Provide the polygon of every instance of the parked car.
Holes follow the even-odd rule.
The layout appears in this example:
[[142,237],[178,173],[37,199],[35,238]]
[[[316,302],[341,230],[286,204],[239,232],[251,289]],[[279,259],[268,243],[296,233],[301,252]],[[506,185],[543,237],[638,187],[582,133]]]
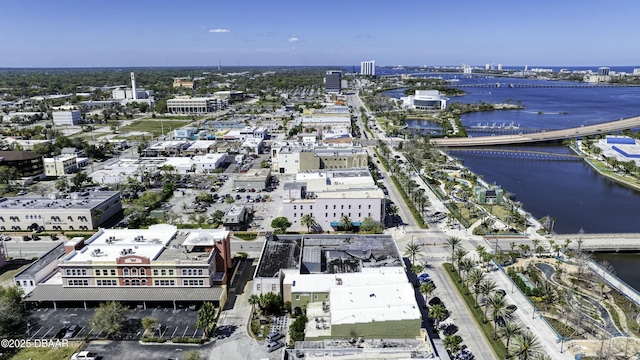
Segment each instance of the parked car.
[[506,294],[505,290],[501,289],[498,289],[494,292],[497,294],[501,297],[504,297]]
[[512,304],[512,305],[507,306],[506,308],[509,313],[512,313],[516,311],[517,310],[517,306]]
[[267,335],[266,340],[269,342],[273,342],[278,340],[284,338],[284,335],[280,332],[275,331],[277,332],[272,332]]
[[65,339],[72,338],[74,337],[78,329],[78,326],[76,325],[71,325],[67,330],[64,336]]
[[285,344],[281,341],[275,341],[267,344],[266,347],[265,347],[268,352],[272,352],[280,348],[284,347]]
[[97,353],[86,351],[82,351],[78,353],[74,353],[71,358],[71,360],[97,360],[99,355]]

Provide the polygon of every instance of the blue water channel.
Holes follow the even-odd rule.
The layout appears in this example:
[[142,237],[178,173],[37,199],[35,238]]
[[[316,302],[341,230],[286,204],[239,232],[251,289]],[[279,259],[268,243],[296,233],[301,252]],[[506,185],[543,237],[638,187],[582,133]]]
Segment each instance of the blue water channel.
[[[469,154],[457,156],[475,173],[482,175],[485,181],[501,185],[503,189],[513,194],[536,219],[548,215],[556,218],[555,231],[559,233],[577,233],[582,227],[586,233],[640,233],[640,192],[619,185],[597,174],[585,162],[571,161],[545,161],[499,156]],[[449,102],[475,103],[481,101],[495,103],[509,102],[524,104],[525,110],[494,111],[464,114],[461,119],[465,127],[487,124],[515,123],[524,128],[558,129],[613,120],[625,117],[640,115],[640,88],[632,87],[606,88],[513,88],[502,86],[498,88],[462,88],[468,93],[464,96],[451,98]],[[618,271],[620,277],[636,289],[640,289],[640,275],[636,272],[627,273],[630,262],[637,266],[640,256],[634,255],[624,258],[602,254]],[[458,84],[473,83],[542,83],[559,84],[554,82],[514,79],[466,78],[460,74]],[[568,147],[556,143],[509,148],[568,153]],[[385,93],[392,97],[404,96],[400,90]]]

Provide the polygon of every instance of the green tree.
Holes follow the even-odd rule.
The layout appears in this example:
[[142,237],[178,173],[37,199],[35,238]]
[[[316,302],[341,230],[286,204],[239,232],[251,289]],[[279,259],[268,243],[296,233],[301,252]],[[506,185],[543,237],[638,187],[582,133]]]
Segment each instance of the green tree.
[[465,249],[461,247],[457,247],[453,255],[453,259],[455,263],[455,267],[456,265],[459,270],[460,265],[460,261],[465,258],[465,257],[468,253],[469,252]]
[[506,338],[506,342],[507,358],[509,357],[510,342],[511,338],[512,338],[517,335],[521,332],[521,330],[517,323],[509,321],[505,323],[505,325],[501,328],[500,335]]
[[344,214],[345,215],[342,215],[339,222],[339,226],[343,231],[347,231],[352,230],[353,226],[353,223],[351,219],[348,215]]
[[211,222],[212,223],[221,223],[223,219],[224,215],[224,212],[221,210],[216,210],[214,213],[210,214]]
[[90,324],[92,329],[97,332],[104,332],[109,339],[122,330],[125,321],[129,312],[127,308],[119,302],[111,301],[112,302],[101,303],[95,312]]
[[81,171],[77,173],[71,178],[71,183],[73,184],[73,188],[77,190],[81,188],[84,184],[85,182],[90,183],[92,181],[90,177],[83,171]]
[[0,316],[0,336],[4,338],[21,332],[19,324],[20,324],[24,315],[23,298],[23,289],[17,286],[9,286],[5,287],[0,287],[0,312],[3,316]]
[[449,314],[445,307],[441,304],[435,304],[430,307],[429,312],[429,317],[436,321],[435,326],[438,327],[441,321],[445,320],[449,315]]
[[199,351],[197,350],[193,350],[188,352],[187,352],[184,357],[183,360],[199,360],[201,359],[201,355]]
[[414,243],[412,239],[412,242],[406,245],[404,255],[409,257],[411,260],[412,265],[415,261],[416,256],[422,252],[422,247],[418,244]]
[[445,248],[451,252],[451,259],[453,267],[453,270],[456,271],[454,257],[456,249],[457,248],[462,245],[461,244],[462,240],[456,237],[450,237],[446,239],[446,241]]
[[484,318],[484,322],[486,322],[486,316],[488,304],[489,295],[496,289],[497,285],[494,280],[485,277],[479,285],[480,294],[481,294],[484,300],[484,310],[483,314]]
[[532,359],[534,355],[540,351],[541,347],[537,338],[533,333],[528,331],[518,334],[513,337],[514,341],[512,345],[513,354],[522,360],[527,360]]
[[258,305],[261,311],[267,314],[274,314],[278,313],[281,309],[283,305],[282,295],[271,292],[260,294],[258,301]]
[[271,227],[275,229],[277,234],[282,234],[286,232],[287,228],[288,228],[293,224],[286,217],[282,216],[281,217],[277,217],[273,219],[271,223]]
[[305,329],[308,318],[303,314],[298,317],[291,325],[289,329],[290,337],[291,341],[304,341]]
[[425,298],[425,304],[428,304],[428,297],[432,294],[435,289],[435,287],[432,283],[428,283],[426,284],[421,284],[420,289],[419,287],[420,292]]
[[14,180],[18,178],[18,174],[17,170],[13,167],[5,166],[0,166],[0,183],[5,184],[10,184],[12,180]]
[[158,100],[156,103],[155,107],[155,111],[163,115],[168,111],[167,101],[165,100]]
[[493,322],[494,322],[494,340],[497,339],[498,332],[497,327],[498,320],[500,317],[504,318],[507,314],[507,308],[506,310],[507,304],[505,298],[499,294],[495,293],[486,300],[487,306]]
[[365,217],[362,221],[360,226],[359,229],[359,233],[368,234],[381,234],[383,231],[383,227],[381,223],[377,221],[373,220],[373,218],[369,217]]
[[477,308],[478,300],[478,295],[480,292],[480,283],[485,279],[485,273],[479,268],[473,268],[468,274],[467,279],[468,285],[472,288],[475,295],[475,302]]
[[316,220],[312,214],[306,214],[302,216],[300,221],[301,225],[307,227],[309,233],[311,232],[311,228],[316,226],[317,224]]
[[458,335],[448,335],[443,339],[443,343],[444,347],[452,353],[454,353],[460,350],[461,348],[462,338]]
[[157,318],[149,316],[141,318],[141,323],[146,332],[151,333],[158,327],[159,322]]
[[458,263],[458,264],[462,282],[466,282],[466,277],[471,270],[473,269],[476,264],[473,260],[468,257],[463,257],[465,258],[460,259]]
[[210,302],[203,303],[198,312],[198,318],[196,322],[196,327],[204,330],[205,337],[210,337],[215,329],[217,321],[217,310],[214,304]]

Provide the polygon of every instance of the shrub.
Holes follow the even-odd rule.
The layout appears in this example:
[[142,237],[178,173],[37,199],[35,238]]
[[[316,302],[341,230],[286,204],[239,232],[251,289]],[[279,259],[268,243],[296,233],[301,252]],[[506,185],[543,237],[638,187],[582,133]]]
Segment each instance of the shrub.
[[200,344],[204,343],[204,339],[200,338],[189,338],[179,337],[177,338],[173,338],[172,341],[174,343],[185,343],[196,344]]
[[163,338],[152,337],[150,338],[143,338],[141,341],[144,343],[163,343],[167,341]]

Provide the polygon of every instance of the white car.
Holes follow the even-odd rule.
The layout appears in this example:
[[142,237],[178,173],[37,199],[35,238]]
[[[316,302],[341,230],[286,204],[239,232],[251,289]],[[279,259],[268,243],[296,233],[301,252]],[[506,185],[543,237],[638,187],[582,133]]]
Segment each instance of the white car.
[[98,353],[91,352],[87,351],[82,351],[78,353],[74,353],[71,358],[71,360],[97,360],[98,358]]

